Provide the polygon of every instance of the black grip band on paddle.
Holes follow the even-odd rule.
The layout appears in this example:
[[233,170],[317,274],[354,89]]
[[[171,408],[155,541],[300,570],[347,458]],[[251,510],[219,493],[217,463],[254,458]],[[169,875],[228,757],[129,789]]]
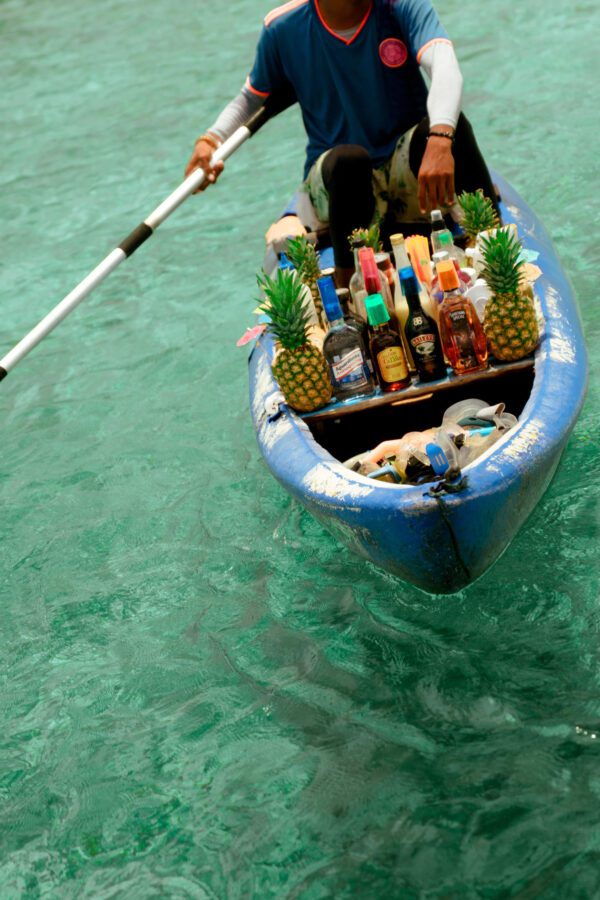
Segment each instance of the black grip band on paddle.
[[0,367],[0,381],[4,379],[7,376],[8,372],[2,367]]
[[153,229],[145,223],[140,223],[117,247],[122,250],[127,257],[131,256],[139,246],[145,242],[153,233]]

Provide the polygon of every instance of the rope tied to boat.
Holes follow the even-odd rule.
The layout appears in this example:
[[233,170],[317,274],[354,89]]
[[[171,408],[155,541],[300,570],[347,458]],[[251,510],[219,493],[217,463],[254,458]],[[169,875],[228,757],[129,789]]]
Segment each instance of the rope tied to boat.
[[449,469],[442,479],[429,488],[428,495],[437,499],[441,494],[455,494],[464,491],[468,486],[468,477],[463,475],[460,469]]
[[468,478],[457,468],[449,470],[439,482],[431,486],[428,493],[423,496],[428,496],[436,500],[440,514],[447,529],[452,545],[456,559],[469,581],[471,580],[471,573],[461,554],[460,547],[454,531],[444,499],[445,494],[456,494],[465,490],[468,485]]

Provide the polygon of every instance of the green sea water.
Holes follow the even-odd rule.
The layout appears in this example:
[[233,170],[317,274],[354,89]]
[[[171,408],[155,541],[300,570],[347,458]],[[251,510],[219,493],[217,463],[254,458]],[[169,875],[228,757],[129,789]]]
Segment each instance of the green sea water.
[[[598,5],[594,2],[440,0],[438,9],[456,44],[465,77],[465,105],[488,160],[514,184],[550,229],[579,299],[590,352],[591,382],[586,406],[549,492],[504,556],[480,582],[455,597],[431,598],[350,555],[282,491],[261,462],[247,411],[246,358],[234,342],[250,322],[264,231],[300,179],[304,142],[298,112],[288,110],[231,160],[220,185],[185,206],[1,385],[0,530],[0,898],[177,898],[198,900],[364,898],[592,898],[600,896],[600,685],[598,376],[600,328],[597,234]],[[238,90],[249,68],[266,0],[234,0],[227,4],[125,0],[0,0],[0,345],[4,353],[178,183],[195,138]]]

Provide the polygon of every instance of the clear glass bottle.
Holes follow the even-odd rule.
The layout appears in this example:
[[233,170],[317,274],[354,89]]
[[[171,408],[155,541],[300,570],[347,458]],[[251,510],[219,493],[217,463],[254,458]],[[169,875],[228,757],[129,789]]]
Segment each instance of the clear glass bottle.
[[455,376],[487,368],[488,350],[484,331],[472,303],[460,290],[458,277],[453,262],[449,260],[438,263],[437,270],[439,281],[444,294],[439,313],[440,335],[444,352],[451,365]]
[[[358,268],[350,282],[350,288],[355,315],[367,322],[367,316],[365,306],[366,297],[373,293],[380,293],[384,299],[387,307],[393,309],[393,300],[386,276],[378,269],[373,249],[364,245],[364,240],[359,245],[355,244],[355,257]],[[365,277],[365,260],[367,260],[367,274]]]
[[465,262],[466,258],[464,251],[457,247],[454,243],[454,239],[451,231],[447,228],[442,214],[440,210],[432,210],[431,215],[431,221],[432,229],[430,238],[433,252],[447,251],[452,258],[456,259],[459,265]]
[[412,265],[411,264],[406,248],[404,236],[402,233],[398,233],[391,235],[390,240],[391,244],[397,271]]
[[367,314],[372,331],[370,340],[371,354],[381,389],[385,392],[390,392],[400,390],[410,385],[410,376],[407,362],[400,336],[390,328],[389,323],[390,317],[383,299],[381,295],[377,293],[367,297],[366,304]]
[[356,328],[360,335],[364,346],[367,364],[372,377],[374,373],[373,363],[370,357],[369,342],[369,333],[368,324],[350,312],[350,292],[348,288],[336,288],[336,294],[339,300],[345,322]]
[[366,312],[364,304],[367,295],[365,289],[359,259],[359,250],[367,245],[365,239],[355,238],[352,243],[352,248],[354,256],[354,262],[355,270],[349,282],[349,287],[353,314],[362,321],[367,322]]
[[351,324],[345,321],[332,277],[319,278],[317,282],[323,305],[330,327],[323,342],[323,352],[328,365],[335,396],[338,401],[344,401],[358,397],[371,395],[374,391],[374,384],[368,367],[364,345],[358,330]]
[[418,281],[411,267],[407,267],[399,272],[399,278],[402,290],[409,308],[409,313],[405,327],[405,335],[415,361],[416,368],[420,382],[427,382],[444,379],[447,375],[438,328],[434,319],[425,312],[421,304]]

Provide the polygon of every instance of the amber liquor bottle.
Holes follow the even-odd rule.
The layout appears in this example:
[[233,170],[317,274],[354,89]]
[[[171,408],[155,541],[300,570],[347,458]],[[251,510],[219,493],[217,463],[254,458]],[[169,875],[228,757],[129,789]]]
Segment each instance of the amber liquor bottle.
[[382,392],[390,392],[400,390],[410,385],[410,376],[407,362],[400,336],[390,328],[389,323],[390,317],[384,301],[379,293],[367,297],[365,303],[369,324],[372,330],[370,342],[371,355]]
[[443,349],[451,365],[455,375],[459,375],[487,368],[488,350],[485,334],[472,302],[460,292],[458,276],[452,260],[438,263],[437,270],[440,287],[444,293],[439,313],[440,333]]

